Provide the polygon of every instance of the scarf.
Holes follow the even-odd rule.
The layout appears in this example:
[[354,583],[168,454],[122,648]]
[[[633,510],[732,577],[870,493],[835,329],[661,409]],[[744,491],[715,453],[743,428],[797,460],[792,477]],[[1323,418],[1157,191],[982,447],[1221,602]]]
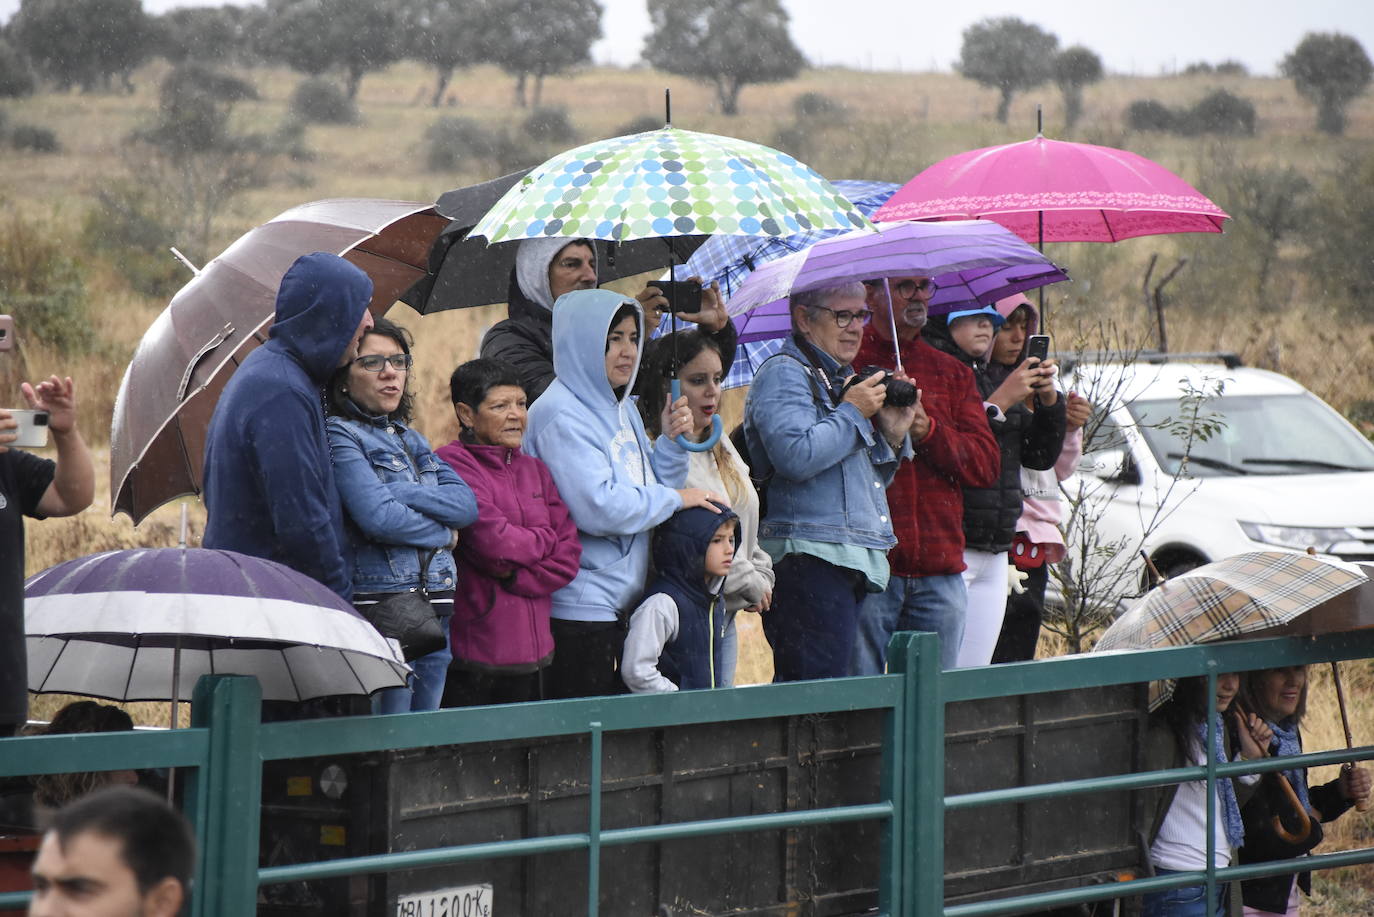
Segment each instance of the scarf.
[[[1296,722],[1287,727],[1274,722],[1268,723],[1272,729],[1277,746],[1276,756],[1293,756],[1303,753]],[[1283,771],[1304,809],[1310,810],[1308,789],[1305,768],[1295,768]]]
[[[1221,816],[1224,824],[1227,841],[1232,848],[1239,848],[1244,840],[1244,828],[1233,783],[1230,777],[1217,777],[1215,783],[1222,807]],[[1228,761],[1224,746],[1225,724],[1219,712],[1215,717],[1216,735],[1212,750],[1212,757],[1216,763],[1220,764]],[[1207,722],[1199,722],[1196,728],[1199,747],[1205,749],[1207,742]]]

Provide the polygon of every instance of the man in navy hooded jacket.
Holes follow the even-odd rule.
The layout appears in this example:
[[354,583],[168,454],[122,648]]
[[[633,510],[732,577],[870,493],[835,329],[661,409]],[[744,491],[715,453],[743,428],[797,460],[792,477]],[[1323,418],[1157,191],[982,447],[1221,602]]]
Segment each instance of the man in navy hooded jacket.
[[203,484],[208,517],[203,542],[206,548],[227,549],[280,562],[321,582],[347,600],[351,599],[351,580],[340,501],[334,483],[321,393],[335,369],[356,358],[358,342],[373,322],[367,309],[374,288],[366,273],[336,255],[318,252],[298,258],[282,278],[268,341],[246,357],[221,394],[212,417],[206,443]]

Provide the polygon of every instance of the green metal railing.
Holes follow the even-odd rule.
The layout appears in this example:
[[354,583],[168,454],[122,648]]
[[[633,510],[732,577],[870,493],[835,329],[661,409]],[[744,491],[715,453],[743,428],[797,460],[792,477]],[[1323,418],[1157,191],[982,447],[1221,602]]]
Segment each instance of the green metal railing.
[[[192,913],[199,917],[241,917],[254,911],[258,885],[430,867],[484,859],[586,850],[588,877],[587,914],[599,914],[601,853],[605,848],[711,835],[872,820],[881,824],[879,912],[908,917],[978,917],[1138,894],[1147,891],[1204,883],[1214,895],[1218,882],[1374,861],[1374,848],[1254,865],[1032,894],[946,907],[943,899],[945,811],[1153,786],[1236,775],[1374,757],[1374,746],[1288,758],[1112,776],[945,796],[945,705],[950,702],[1136,683],[1205,674],[1214,688],[1217,673],[1374,656],[1374,631],[1315,638],[1288,638],[1121,654],[1090,655],[941,673],[937,638],[931,634],[897,634],[889,651],[890,675],[710,692],[571,700],[393,716],[260,724],[259,686],[251,677],[204,677],[195,690],[192,727],[179,731],[0,739],[0,777],[98,769],[134,769],[175,766],[188,776],[186,808],[199,837],[198,866]],[[586,734],[591,747],[589,817],[584,832],[259,868],[258,845],[263,762],[284,759]],[[882,775],[877,803],[604,830],[601,822],[602,740],[609,732],[859,710],[884,711]],[[28,893],[0,894],[0,909],[24,906]]]

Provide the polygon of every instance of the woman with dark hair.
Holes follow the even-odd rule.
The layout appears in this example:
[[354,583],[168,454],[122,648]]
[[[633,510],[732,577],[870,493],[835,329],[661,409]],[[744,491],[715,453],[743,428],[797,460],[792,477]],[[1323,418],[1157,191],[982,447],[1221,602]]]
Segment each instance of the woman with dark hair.
[[[1241,809],[1247,838],[1240,852],[1240,863],[1247,864],[1305,856],[1323,840],[1322,823],[1332,821],[1369,794],[1371,781],[1366,769],[1346,764],[1337,779],[1320,786],[1308,787],[1306,767],[1263,775],[1256,791]],[[1263,718],[1273,733],[1267,750],[1274,756],[1303,754],[1300,726],[1308,704],[1308,674],[1304,664],[1245,673],[1239,701],[1250,711]],[[1300,909],[1299,889],[1310,895],[1311,883],[1310,871],[1245,880],[1241,884],[1245,917],[1267,917],[1274,914],[1297,917]],[[1273,824],[1277,816],[1290,838],[1283,838]],[[1308,813],[1306,819],[1298,813],[1294,800]]]
[[[446,632],[453,606],[455,568],[451,552],[460,530],[477,520],[477,503],[470,489],[432,450],[422,434],[409,428],[413,399],[408,383],[413,364],[407,331],[380,317],[359,343],[358,356],[336,372],[328,389],[328,431],[335,481],[345,510],[353,553],[352,578],[355,605],[362,611],[396,593],[424,588]],[[378,693],[375,712],[388,713],[438,709],[450,656],[448,646],[412,661],[411,686]]]
[[[97,771],[39,775],[32,778],[35,805],[54,810],[101,787],[113,785],[138,785],[140,776],[136,771],[127,769],[115,771]],[[74,701],[60,709],[47,726],[35,731],[33,735],[60,735],[132,731],[135,725],[128,713],[116,706],[89,701]]]
[[608,290],[573,290],[556,300],[552,318],[555,380],[530,410],[526,450],[546,463],[577,528],[582,550],[577,577],[552,596],[551,623],[556,652],[545,683],[551,698],[613,694],[624,690],[617,670],[625,637],[625,622],[641,598],[646,584],[652,528],[687,506],[712,507],[710,498],[723,496],[686,486],[687,454],[671,437],[690,432],[691,414],[684,399],[665,407],[660,423],[665,432],[651,443],[630,397],[640,366],[640,334],[645,322],[638,302]]
[[[739,520],[736,551],[724,587],[725,612],[729,617],[721,655],[725,666],[717,676],[717,685],[732,685],[738,646],[734,615],[739,611],[764,612],[770,607],[774,578],[771,556],[758,545],[759,498],[750,478],[750,471],[728,436],[722,436],[710,451],[690,453],[686,485],[724,494]],[[720,407],[722,381],[734,358],[733,347],[729,354],[723,353],[718,339],[693,328],[652,341],[646,349],[645,370],[640,377],[638,407],[648,435],[655,436],[661,431],[659,418],[668,397],[676,337],[677,376],[681,381],[681,393],[692,413],[692,432],[687,436],[699,442],[705,438]]]
[[458,588],[451,628],[452,661],[441,705],[453,707],[543,699],[543,672],[554,656],[554,643],[549,624],[552,593],[570,583],[577,572],[581,549],[576,528],[545,464],[520,450],[527,424],[526,395],[515,366],[498,360],[480,359],[461,364],[450,377],[450,395],[461,430],[459,438],[436,451],[475,492],[480,518],[467,529],[455,552]]
[[[1145,771],[1201,766],[1210,758],[1221,764],[1235,759],[1238,746],[1240,759],[1252,760],[1263,756],[1270,732],[1260,719],[1231,708],[1239,689],[1240,675],[1230,672],[1216,676],[1215,744],[1208,752],[1207,678],[1200,676],[1179,680],[1171,697],[1151,715],[1145,743]],[[1157,875],[1203,870],[1207,864],[1207,781],[1197,780],[1145,789],[1150,861]],[[1245,832],[1240,812],[1258,779],[1253,774],[1237,778],[1217,778],[1210,806],[1214,814],[1214,864],[1218,869],[1231,865],[1235,852],[1244,841]],[[1219,887],[1218,901],[1209,907],[1205,885],[1196,885],[1143,894],[1141,917],[1222,917],[1228,913],[1225,887]]]

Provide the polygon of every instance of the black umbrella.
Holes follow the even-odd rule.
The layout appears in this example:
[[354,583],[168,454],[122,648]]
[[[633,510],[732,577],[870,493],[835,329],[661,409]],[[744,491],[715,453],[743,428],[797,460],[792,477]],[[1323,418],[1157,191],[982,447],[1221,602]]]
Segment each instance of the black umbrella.
[[[446,192],[436,202],[436,211],[453,221],[438,237],[431,248],[428,275],[413,286],[401,299],[422,314],[506,302],[518,245],[488,245],[486,237],[467,238],[469,232],[482,216],[530,170],[522,170],[486,182]],[[667,239],[655,237],[612,243],[593,240],[599,283],[665,268],[671,260],[684,261],[707,239],[706,235],[673,237],[670,249]]]

